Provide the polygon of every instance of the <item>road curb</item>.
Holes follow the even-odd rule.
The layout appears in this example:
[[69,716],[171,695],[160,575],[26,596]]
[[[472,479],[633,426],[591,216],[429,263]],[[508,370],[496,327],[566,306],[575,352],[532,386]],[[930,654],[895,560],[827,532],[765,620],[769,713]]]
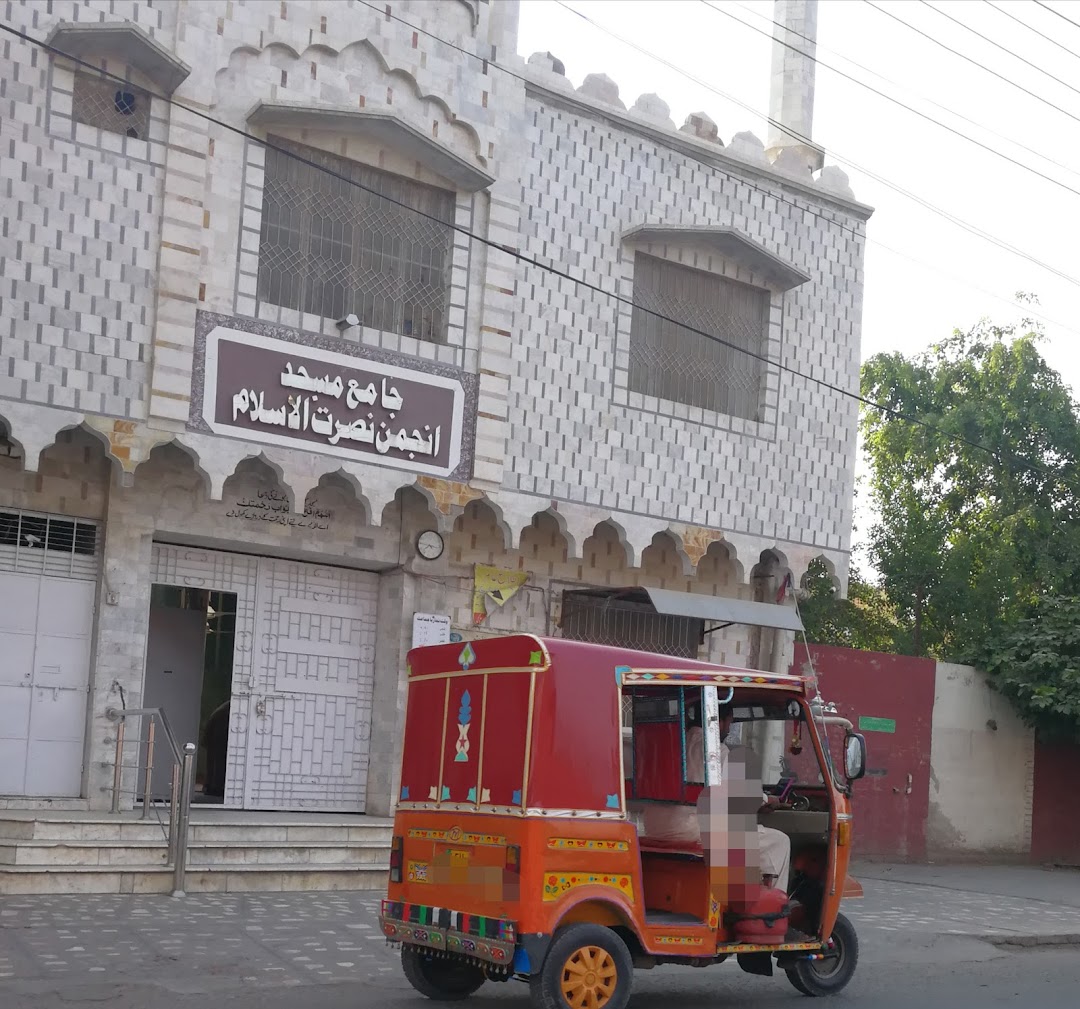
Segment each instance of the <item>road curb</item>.
[[1033,935],[1003,935],[999,934],[983,935],[975,935],[971,937],[996,946],[1016,946],[1028,948],[1050,946],[1067,946],[1071,945],[1080,946],[1080,933],[1061,933],[1059,934]]

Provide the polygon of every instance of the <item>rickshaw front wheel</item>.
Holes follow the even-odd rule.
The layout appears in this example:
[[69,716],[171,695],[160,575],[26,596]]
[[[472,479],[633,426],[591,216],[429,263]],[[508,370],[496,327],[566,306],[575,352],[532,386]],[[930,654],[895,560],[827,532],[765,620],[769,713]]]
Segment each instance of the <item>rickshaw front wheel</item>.
[[802,961],[786,971],[789,981],[800,992],[809,997],[821,997],[836,994],[846,987],[854,975],[857,965],[859,948],[857,934],[851,922],[842,914],[838,914],[831,936],[832,954],[827,959],[814,961]]
[[632,957],[623,940],[611,929],[603,926],[582,923],[568,926],[556,932],[540,971],[532,976],[530,983],[531,1002],[534,1009],[625,1009],[630,997],[633,969]]
[[485,979],[482,969],[472,964],[455,960],[437,958],[428,951],[406,944],[402,950],[402,965],[405,976],[416,991],[430,999],[444,1002],[459,1001],[469,997],[483,985]]

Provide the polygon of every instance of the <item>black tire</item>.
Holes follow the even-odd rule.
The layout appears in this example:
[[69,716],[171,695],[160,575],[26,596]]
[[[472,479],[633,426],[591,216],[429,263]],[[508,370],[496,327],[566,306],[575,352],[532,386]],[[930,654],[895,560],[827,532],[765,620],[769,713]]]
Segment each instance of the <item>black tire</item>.
[[[630,997],[633,977],[633,961],[625,942],[611,928],[589,924],[574,924],[559,930],[555,935],[539,972],[531,976],[530,983],[531,1006],[535,1009],[576,1009],[580,1006],[593,1006],[597,1009],[625,1009]],[[572,995],[564,995],[564,980],[571,985],[576,974],[581,974],[581,986],[595,992],[599,997],[594,1001],[579,1001]]]
[[453,1002],[468,998],[482,986],[485,980],[482,970],[477,966],[452,959],[440,959],[430,951],[406,944],[402,950],[402,965],[405,976],[416,991],[434,1001]]
[[857,967],[859,949],[857,933],[851,923],[843,914],[838,914],[831,937],[838,955],[834,958],[818,961],[802,961],[786,971],[789,981],[799,992],[809,997],[822,997],[836,994],[843,990],[851,980]]

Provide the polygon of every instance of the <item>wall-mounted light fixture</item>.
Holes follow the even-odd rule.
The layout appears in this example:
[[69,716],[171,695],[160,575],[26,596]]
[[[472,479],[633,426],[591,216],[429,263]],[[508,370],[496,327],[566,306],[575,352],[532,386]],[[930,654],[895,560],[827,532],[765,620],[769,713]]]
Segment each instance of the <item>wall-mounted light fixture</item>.
[[350,313],[337,321],[337,328],[343,331],[346,329],[358,327],[360,323],[359,317],[355,314]]

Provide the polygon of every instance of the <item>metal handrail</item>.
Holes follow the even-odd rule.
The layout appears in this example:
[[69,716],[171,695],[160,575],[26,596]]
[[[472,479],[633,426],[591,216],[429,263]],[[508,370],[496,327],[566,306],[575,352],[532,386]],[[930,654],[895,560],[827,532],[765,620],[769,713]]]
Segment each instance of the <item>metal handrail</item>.
[[108,720],[118,722],[112,796],[112,813],[119,813],[124,765],[122,760],[127,717],[149,717],[141,818],[146,819],[149,812],[156,737],[156,725],[160,723],[174,758],[171,779],[169,824],[167,832],[168,852],[167,865],[174,869],[173,896],[183,896],[187,862],[190,821],[191,792],[194,774],[195,743],[191,742],[179,745],[163,708],[123,708],[109,707],[105,713]]

